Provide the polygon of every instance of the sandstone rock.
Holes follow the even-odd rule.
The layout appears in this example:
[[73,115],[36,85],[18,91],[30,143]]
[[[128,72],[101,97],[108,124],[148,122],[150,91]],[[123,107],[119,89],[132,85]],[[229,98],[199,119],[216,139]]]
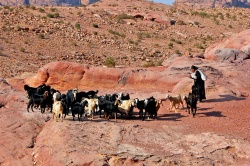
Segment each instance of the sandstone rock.
[[[250,37],[250,29],[243,31],[229,38],[224,41],[219,42],[212,45],[207,48],[204,55],[205,59],[214,60],[222,60],[224,56],[225,59],[229,58],[229,55],[234,56],[235,54],[235,56],[234,60],[237,60],[243,58],[242,60],[247,59],[249,54],[248,54],[249,49]],[[238,56],[236,56],[236,55],[240,55]]]
[[174,5],[178,7],[183,6],[181,7],[186,7],[203,8],[209,8],[226,7],[240,7],[249,8],[250,6],[250,0],[215,0],[217,1],[211,0],[175,0]]
[[48,5],[49,6],[79,6],[83,4],[84,5],[92,4],[98,2],[99,0],[67,0],[56,0],[58,1],[52,0],[32,0],[28,1],[22,0],[0,0],[0,4],[3,5],[15,6],[24,5],[44,6]]

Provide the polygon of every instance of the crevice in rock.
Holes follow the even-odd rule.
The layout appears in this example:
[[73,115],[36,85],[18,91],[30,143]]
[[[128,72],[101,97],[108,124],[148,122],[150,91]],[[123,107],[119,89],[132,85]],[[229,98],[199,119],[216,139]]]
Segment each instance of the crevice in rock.
[[0,108],[4,107],[5,105],[2,103],[0,103]]

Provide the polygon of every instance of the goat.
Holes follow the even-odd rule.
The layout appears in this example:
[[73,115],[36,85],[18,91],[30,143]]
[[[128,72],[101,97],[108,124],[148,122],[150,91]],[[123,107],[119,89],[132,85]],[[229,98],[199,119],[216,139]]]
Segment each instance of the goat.
[[41,108],[41,113],[44,113],[45,111],[46,106],[50,106],[51,108],[51,103],[49,93],[47,90],[43,95],[34,94],[31,96],[30,97],[27,108],[28,113],[29,111],[30,106],[31,108],[31,109],[34,113],[33,107],[34,105],[42,107]]
[[84,98],[82,102],[87,101],[88,102],[88,106],[86,107],[85,105],[85,107],[88,112],[88,114],[90,114],[93,120],[94,118],[94,112],[96,111],[98,104],[98,99],[89,99],[85,98],[85,100]]
[[60,117],[61,119],[61,123],[63,120],[63,106],[62,101],[56,101],[58,100],[54,101],[52,112],[53,114],[52,118],[53,116],[53,120],[56,116],[56,120],[57,122],[57,118]]
[[169,108],[171,113],[172,110],[174,106],[175,111],[176,113],[177,104],[179,108],[179,105],[182,104],[183,109],[184,107],[183,102],[183,98],[182,100],[180,93],[179,95],[175,96],[166,95],[166,100],[167,98],[170,102],[170,108]]
[[78,119],[79,121],[83,121],[82,116],[84,113],[85,115],[85,109],[84,109],[87,104],[88,104],[87,101],[84,101],[80,103],[78,102],[77,102],[73,105],[72,110],[73,122],[74,120],[75,114],[78,114]]
[[190,92],[187,98],[185,95],[184,99],[186,102],[187,107],[186,112],[187,110],[190,115],[190,110],[191,108],[191,112],[193,116],[193,118],[196,114],[197,108],[197,103],[198,99],[197,99],[196,95],[195,95],[191,93]]
[[69,114],[69,108],[72,108],[74,104],[76,101],[76,94],[78,93],[78,89],[76,88],[72,90],[69,90],[67,91],[65,100],[66,102],[66,109],[64,118],[65,116]]
[[142,120],[144,120],[146,116],[146,112],[148,115],[148,120],[150,116],[151,118],[155,119],[157,116],[157,112],[160,107],[161,100],[156,100],[153,96],[149,98],[144,100],[145,110],[145,112]]
[[134,101],[135,107],[139,109],[139,117],[143,117],[143,111],[145,108],[145,102],[144,104],[145,100],[140,100],[137,98],[135,98]]
[[119,114],[120,112],[121,114],[121,118],[123,114],[128,115],[126,116],[131,117],[133,112],[134,102],[134,100],[130,99],[131,100],[126,100],[120,101],[122,100],[117,99],[114,104],[116,106],[117,106]]
[[111,101],[107,101],[109,100],[105,101],[104,108],[104,116],[105,120],[107,118],[109,121],[110,115],[114,114],[115,122],[116,120],[116,116],[118,108],[116,104],[115,106],[115,103]]
[[130,99],[130,95],[128,93],[124,94],[125,93],[121,92],[118,94],[118,99],[121,100],[129,100]]

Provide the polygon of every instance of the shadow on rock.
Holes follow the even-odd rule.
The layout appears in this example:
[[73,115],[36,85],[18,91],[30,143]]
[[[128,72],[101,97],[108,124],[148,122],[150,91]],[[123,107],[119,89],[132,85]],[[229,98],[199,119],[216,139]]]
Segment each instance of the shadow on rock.
[[231,95],[218,95],[222,98],[210,99],[203,101],[206,102],[221,102],[230,101],[237,100],[235,101],[244,100],[246,99],[243,97],[238,97]]
[[184,116],[179,113],[175,113],[173,114],[162,114],[158,115],[157,120],[167,120],[178,121],[182,121],[180,119],[184,117],[187,117],[185,116]]
[[228,117],[221,114],[223,113],[220,111],[213,111],[211,112],[198,113],[196,113],[200,115],[203,114],[205,115],[200,117]]

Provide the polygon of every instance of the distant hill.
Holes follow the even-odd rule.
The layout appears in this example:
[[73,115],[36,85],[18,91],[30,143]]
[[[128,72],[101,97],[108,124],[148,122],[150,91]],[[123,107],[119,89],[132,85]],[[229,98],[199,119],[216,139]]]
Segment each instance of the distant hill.
[[77,6],[90,4],[100,1],[98,0],[0,0],[0,5],[7,6],[7,5],[10,6],[28,5],[41,6],[46,6],[44,5],[53,6]]
[[175,6],[180,7],[186,7],[201,8],[210,8],[227,7],[236,7],[249,8],[250,6],[250,0],[215,0],[217,1],[213,0],[175,0],[174,5]]

